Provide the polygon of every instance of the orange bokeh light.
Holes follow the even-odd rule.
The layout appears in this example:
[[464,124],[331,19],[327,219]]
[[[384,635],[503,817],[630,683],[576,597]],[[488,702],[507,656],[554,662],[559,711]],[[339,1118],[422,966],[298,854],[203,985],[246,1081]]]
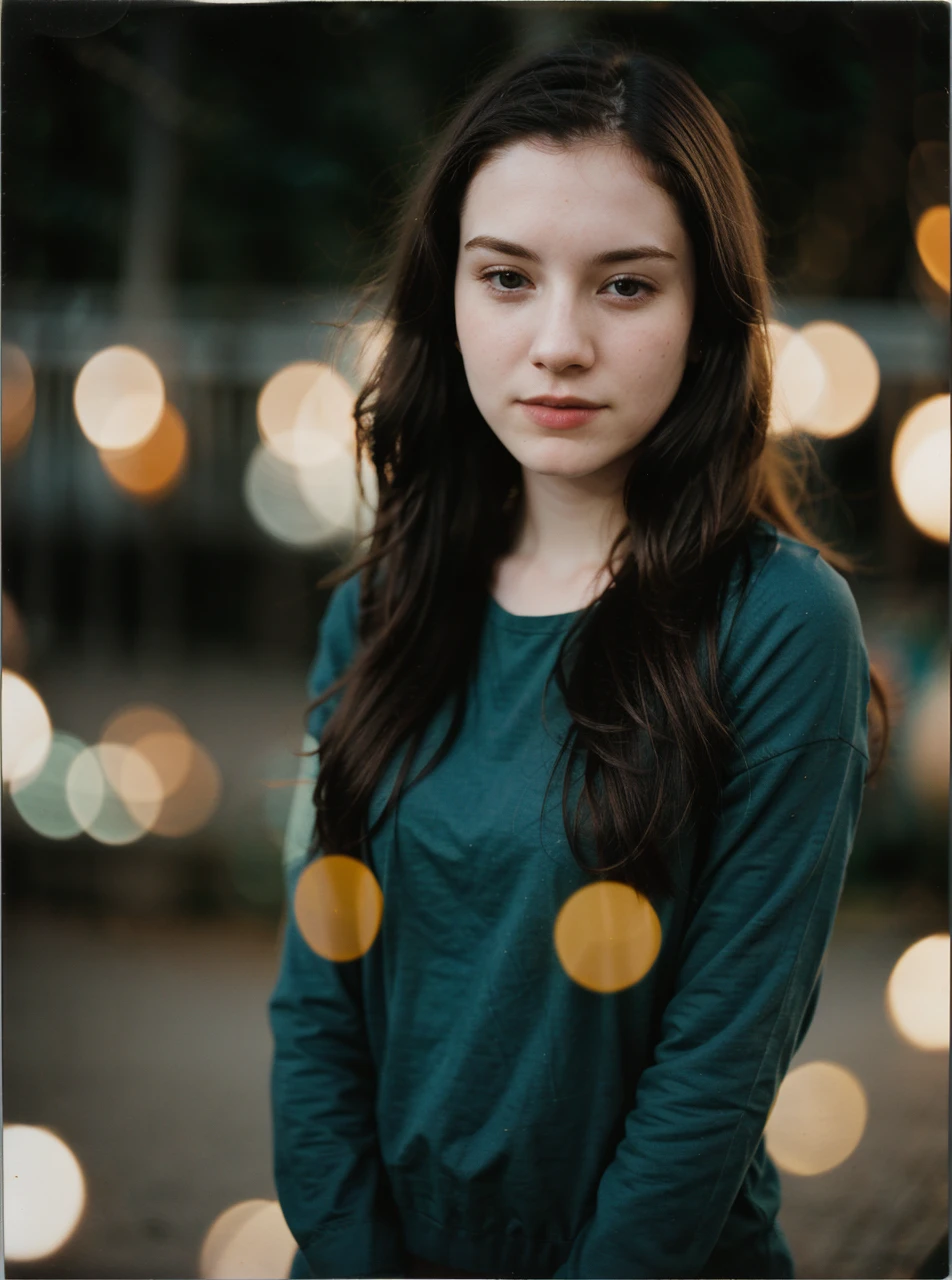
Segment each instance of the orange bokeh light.
[[377,936],[383,913],[383,894],[376,877],[364,863],[352,857],[340,855],[324,855],[309,863],[301,873],[294,896],[293,908],[298,927],[305,941],[317,954],[329,960],[340,962],[356,959],[366,953]]
[[157,428],[141,445],[127,449],[100,449],[99,456],[105,470],[116,486],[143,501],[160,501],[176,487],[186,467],[188,456],[188,433],[181,415],[172,404],[166,404]]
[[36,400],[34,375],[29,361],[24,351],[14,343],[2,342],[2,408],[0,412],[2,419],[2,454],[4,458],[12,456],[26,443],[34,417]]
[[950,290],[950,209],[948,205],[939,205],[927,209],[918,220],[915,234],[917,249],[924,266],[933,280],[947,292]]
[[554,928],[554,944],[560,963],[569,977],[585,988],[604,993],[619,991],[635,984],[647,974],[656,960],[662,940],[662,932],[658,916],[649,901],[630,886],[616,881],[596,881],[574,892],[560,910]]

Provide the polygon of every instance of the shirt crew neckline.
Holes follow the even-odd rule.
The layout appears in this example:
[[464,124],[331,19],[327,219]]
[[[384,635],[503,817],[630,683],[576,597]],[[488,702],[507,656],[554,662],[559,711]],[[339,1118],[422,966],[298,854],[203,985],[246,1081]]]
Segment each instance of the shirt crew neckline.
[[519,615],[511,613],[498,603],[490,593],[489,600],[489,612],[496,625],[510,631],[525,633],[544,633],[557,631],[584,611],[582,609],[563,613],[539,615]]
[[[496,626],[508,631],[532,634],[553,633],[566,628],[570,621],[585,611],[581,609],[557,614],[533,615],[519,615],[511,613],[498,603],[493,595],[489,593],[489,614]],[[780,532],[777,527],[762,518],[757,518],[754,522],[762,532],[774,538]]]

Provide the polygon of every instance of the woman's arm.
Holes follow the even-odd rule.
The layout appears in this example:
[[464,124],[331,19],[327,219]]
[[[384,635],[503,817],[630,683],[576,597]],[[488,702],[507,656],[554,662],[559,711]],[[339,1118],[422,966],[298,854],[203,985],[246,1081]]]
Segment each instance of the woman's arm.
[[271,1076],[275,1185],[284,1215],[314,1277],[377,1277],[405,1275],[402,1232],[380,1159],[375,1120],[376,1076],[365,1031],[359,989],[359,961],[337,963],[320,958],[304,943],[291,910],[286,925],[280,975],[269,1006],[275,1048]]
[[715,836],[701,905],[686,931],[677,988],[666,1009],[654,1060],[641,1076],[623,1138],[599,1184],[596,1208],[555,1277],[693,1277],[699,1275],[716,1243],[761,1138],[772,1102],[791,1060],[831,931],[846,862],[858,816],[867,760],[854,746],[835,739],[787,751],[730,780],[724,793],[728,817]]
[[865,715],[870,676],[857,613],[845,583],[820,562],[817,591],[800,575],[773,599],[765,598],[739,622],[740,634],[729,663],[740,695],[737,724],[745,747],[723,788],[721,805],[680,948],[677,985],[665,1011],[653,1060],[641,1076],[621,1141],[598,1186],[596,1206],[555,1277],[697,1277],[716,1244],[763,1133],[770,1108],[793,1055],[828,944],[862,801],[867,762]]
[[[312,794],[316,763],[302,771],[308,797],[296,797],[289,822],[286,851],[288,911],[278,980],[268,1007],[274,1043],[271,1082],[275,1185],[285,1218],[314,1277],[382,1277],[406,1274],[402,1232],[379,1155],[375,1114],[376,1075],[365,1028],[360,987],[360,960],[336,964],[314,953],[301,936],[291,904],[313,825]],[[356,579],[334,592],[323,619],[318,655],[309,678],[310,693],[316,694],[342,671],[352,655],[356,628]],[[332,707],[324,703],[309,725],[316,740]]]

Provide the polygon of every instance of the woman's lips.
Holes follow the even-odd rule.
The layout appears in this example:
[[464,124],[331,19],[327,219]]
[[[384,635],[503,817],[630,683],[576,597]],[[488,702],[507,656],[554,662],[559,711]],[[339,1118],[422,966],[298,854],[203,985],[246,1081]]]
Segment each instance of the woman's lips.
[[592,420],[601,410],[603,406],[587,408],[581,407],[554,406],[529,402],[520,402],[527,415],[538,425],[549,428],[564,429],[579,426]]

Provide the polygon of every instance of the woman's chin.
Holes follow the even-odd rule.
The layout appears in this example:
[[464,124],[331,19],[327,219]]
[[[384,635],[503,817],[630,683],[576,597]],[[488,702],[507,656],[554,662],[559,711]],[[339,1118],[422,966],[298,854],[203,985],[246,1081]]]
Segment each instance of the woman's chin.
[[523,471],[549,477],[559,477],[568,480],[580,480],[595,474],[612,465],[614,458],[594,455],[577,441],[546,441],[543,448],[523,450],[517,460],[521,463]]

